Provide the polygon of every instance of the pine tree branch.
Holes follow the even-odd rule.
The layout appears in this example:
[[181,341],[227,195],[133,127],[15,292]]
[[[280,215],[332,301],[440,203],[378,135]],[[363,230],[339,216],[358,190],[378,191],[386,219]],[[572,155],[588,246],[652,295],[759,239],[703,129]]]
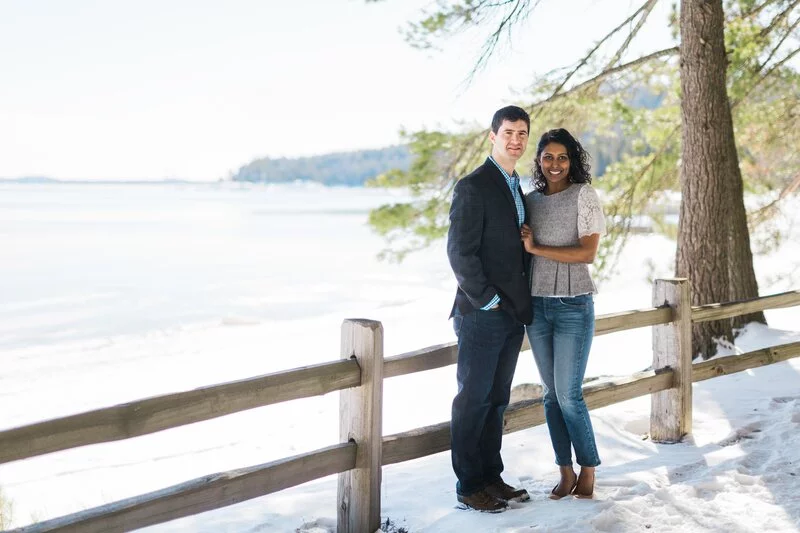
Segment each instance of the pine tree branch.
[[742,97],[731,103],[731,110],[737,106],[751,95],[756,87],[757,87],[767,79],[778,69],[784,65],[799,53],[800,53],[800,46],[789,53],[780,61],[772,65],[770,69],[764,73],[762,75],[748,90]]
[[638,10],[612,30],[601,39],[596,44],[579,62],[577,66],[571,71],[567,75],[562,81],[560,85],[554,91],[553,96],[555,96],[578,71],[584,66],[585,66],[592,57],[606,41],[635,19],[647,6],[650,2],[650,0],[644,4]]
[[742,13],[741,16],[745,18],[752,18],[758,15],[762,11],[766,8],[773,4],[779,0],[768,0],[762,4],[753,8],[753,9],[745,13]]
[[[624,247],[630,235],[631,213],[633,213],[637,189],[644,176],[649,172],[655,173],[655,164],[672,144],[674,136],[680,131],[680,125],[678,125],[667,134],[663,142],[655,152],[651,154],[649,161],[640,170],[637,175],[630,180],[630,186],[625,190],[620,198],[620,202],[624,204],[622,219],[622,225],[619,229],[618,235],[620,251]],[[611,256],[611,263],[607,266],[612,269],[616,267],[616,264],[619,258],[619,252]]]
[[628,35],[612,59],[607,63],[606,68],[611,67],[617,63],[628,47],[645,22],[655,6],[658,0],[650,0],[642,6],[641,10],[643,10],[642,14],[633,30]]
[[553,101],[570,95],[597,84],[615,74],[629,70],[658,58],[674,56],[679,54],[679,47],[676,47],[660,50],[621,65],[603,70],[595,76],[565,91],[550,96],[529,106],[528,109],[529,113]]
[[780,192],[778,198],[763,206],[753,213],[748,218],[749,222],[756,225],[770,218],[780,203],[790,195],[800,189],[800,173],[797,173],[792,179]]
[[[541,0],[535,0],[533,5],[528,8],[529,0],[516,0],[515,4],[511,11],[503,18],[494,32],[487,38],[482,48],[481,54],[466,79],[468,85],[480,71],[487,65],[497,46],[504,31],[508,31],[510,39],[511,27],[525,18],[538,6]],[[499,4],[488,4],[481,3],[480,6],[487,7],[499,7],[508,4],[512,0],[508,0]]]
[[791,24],[785,34],[780,38],[778,42],[773,48],[770,52],[767,58],[758,66],[758,71],[762,70],[772,59],[777,52],[786,40],[791,36],[794,31],[800,24],[800,16],[793,24]]
[[769,25],[762,29],[760,33],[760,37],[764,37],[768,35],[773,31],[775,27],[788,17],[792,10],[800,4],[800,0],[796,0],[785,9],[773,18]]
[[[596,44],[560,82],[558,86],[547,100],[548,101],[559,95],[560,92],[563,88],[574,75],[584,67],[605,42],[642,14],[645,19],[654,6],[657,0],[647,0],[639,9],[600,40]],[[628,46],[629,42],[642,26],[639,23],[630,33],[622,48],[617,52],[620,56],[624,50]],[[538,117],[542,111],[540,107],[534,119]],[[613,64],[618,60],[616,56],[609,65]]]

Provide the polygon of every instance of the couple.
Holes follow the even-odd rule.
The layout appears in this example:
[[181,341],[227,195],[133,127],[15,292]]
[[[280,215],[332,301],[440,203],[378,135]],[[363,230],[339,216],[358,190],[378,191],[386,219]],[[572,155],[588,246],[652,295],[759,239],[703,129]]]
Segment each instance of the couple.
[[[527,148],[530,123],[527,111],[512,105],[495,112],[489,137],[493,145],[490,157],[479,168],[456,183],[451,207],[447,253],[459,286],[451,315],[458,340],[457,393],[452,405],[451,430],[452,463],[457,479],[457,500],[470,509],[492,512],[504,511],[510,501],[528,501],[528,491],[512,487],[502,480],[503,463],[500,455],[504,413],[509,401],[511,384],[525,330],[543,383],[545,417],[561,477],[549,496],[555,500],[570,495],[592,498],[595,466],[601,464],[581,387],[594,331],[594,311],[592,295],[596,290],[587,266],[594,259],[605,224],[600,202],[591,184],[587,154],[577,140],[564,129],[546,131],[538,143],[533,173],[534,191],[523,197],[515,165]],[[581,467],[579,476],[573,471],[572,448]]]

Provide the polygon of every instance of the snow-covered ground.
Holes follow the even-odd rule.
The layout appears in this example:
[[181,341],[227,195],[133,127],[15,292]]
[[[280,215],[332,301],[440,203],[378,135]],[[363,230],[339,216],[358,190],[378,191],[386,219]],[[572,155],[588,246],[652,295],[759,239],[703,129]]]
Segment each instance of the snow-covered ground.
[[[0,249],[13,251],[0,266],[0,289],[15,296],[0,304],[0,429],[148,396],[338,359],[340,322],[346,317],[366,317],[383,321],[387,356],[455,339],[447,317],[455,287],[440,244],[395,266],[375,262],[373,255],[381,244],[363,226],[363,216],[353,212],[379,200],[372,191],[215,191],[157,190],[126,195],[130,215],[115,209],[112,217],[127,231],[114,254],[90,245],[107,238],[93,229],[113,214],[100,212],[109,190],[98,188],[75,195],[74,212],[63,207],[60,220],[47,219],[47,206],[29,215],[23,205],[44,195],[14,192],[21,208],[0,213]],[[391,531],[458,533],[548,531],[581,532],[800,531],[800,446],[800,358],[695,384],[693,434],[682,444],[660,445],[648,441],[649,396],[592,411],[601,456],[595,500],[547,499],[558,475],[544,425],[504,437],[505,480],[527,487],[533,500],[496,515],[457,510],[449,452],[384,468],[381,512]],[[272,461],[338,442],[338,393],[258,409],[127,441],[91,446],[0,466],[0,488],[13,506],[14,525],[23,525],[154,490],[207,474]],[[335,475],[240,504],[145,529],[149,532],[282,532],[329,533],[335,531],[336,479]],[[669,277],[675,244],[660,236],[633,236],[614,277],[601,285],[596,304],[598,314],[650,307],[651,277]],[[385,381],[384,434],[389,434],[447,420],[455,387],[454,366]],[[649,327],[596,337],[586,375],[625,375],[649,367],[652,357]],[[800,240],[793,215],[784,222],[792,233],[779,249],[756,259],[762,295],[795,289]],[[751,323],[737,340],[737,352],[800,340],[800,307],[767,312],[769,327]],[[29,266],[70,281],[47,288],[53,300],[24,298]],[[521,355],[514,384],[539,380],[529,352]],[[310,196],[316,197],[323,224],[309,211],[293,216],[293,204]],[[162,203],[158,223],[134,231],[143,211],[152,215],[153,195]],[[162,310],[161,327],[127,319],[137,311]],[[68,257],[65,270],[49,247],[81,252]],[[106,266],[122,269],[124,281],[111,278]],[[85,226],[68,226],[77,217],[86,220]],[[80,204],[87,198],[101,198],[93,205]],[[21,237],[14,224],[32,233]]]
[[[591,412],[603,463],[598,469],[595,500],[550,500],[547,495],[558,478],[546,429],[543,425],[504,437],[505,480],[526,487],[532,496],[531,502],[516,504],[502,514],[484,514],[455,508],[454,480],[448,452],[384,468],[382,486],[382,516],[399,531],[448,533],[549,531],[556,532],[710,531],[729,532],[773,531],[800,531],[800,447],[795,445],[800,434],[800,358],[794,360],[694,384],[693,436],[680,444],[655,444],[645,437],[649,429],[650,397],[642,397]],[[335,532],[336,478],[331,477],[227,508],[147,529],[154,531],[297,531],[307,533]],[[800,340],[800,333],[752,324],[736,343],[742,351]],[[797,311],[769,312],[771,322],[791,323],[798,319]],[[434,402],[447,405],[451,395],[437,392]],[[414,421],[420,419],[419,405],[406,416]],[[390,419],[406,409],[387,409]],[[629,347],[605,356],[625,356]],[[412,397],[429,388],[415,387]]]

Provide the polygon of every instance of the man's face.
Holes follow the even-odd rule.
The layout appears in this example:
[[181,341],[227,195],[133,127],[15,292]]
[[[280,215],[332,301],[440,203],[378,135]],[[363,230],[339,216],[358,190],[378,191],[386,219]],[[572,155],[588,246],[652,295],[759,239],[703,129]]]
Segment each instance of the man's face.
[[490,139],[494,146],[491,154],[497,159],[509,160],[515,162],[523,155],[527,147],[528,141],[528,127],[525,121],[519,120],[512,122],[504,119],[497,132],[490,132]]

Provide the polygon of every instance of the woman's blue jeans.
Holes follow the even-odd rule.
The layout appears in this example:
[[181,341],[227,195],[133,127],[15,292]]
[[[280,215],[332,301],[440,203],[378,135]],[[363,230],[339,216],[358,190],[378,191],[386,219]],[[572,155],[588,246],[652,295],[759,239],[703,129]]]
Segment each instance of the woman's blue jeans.
[[573,297],[533,297],[534,322],[526,330],[543,384],[545,416],[558,466],[572,466],[572,448],[574,448],[577,464],[591,468],[600,464],[593,430],[582,392],[582,385],[594,332],[594,307],[592,295],[586,294]]

